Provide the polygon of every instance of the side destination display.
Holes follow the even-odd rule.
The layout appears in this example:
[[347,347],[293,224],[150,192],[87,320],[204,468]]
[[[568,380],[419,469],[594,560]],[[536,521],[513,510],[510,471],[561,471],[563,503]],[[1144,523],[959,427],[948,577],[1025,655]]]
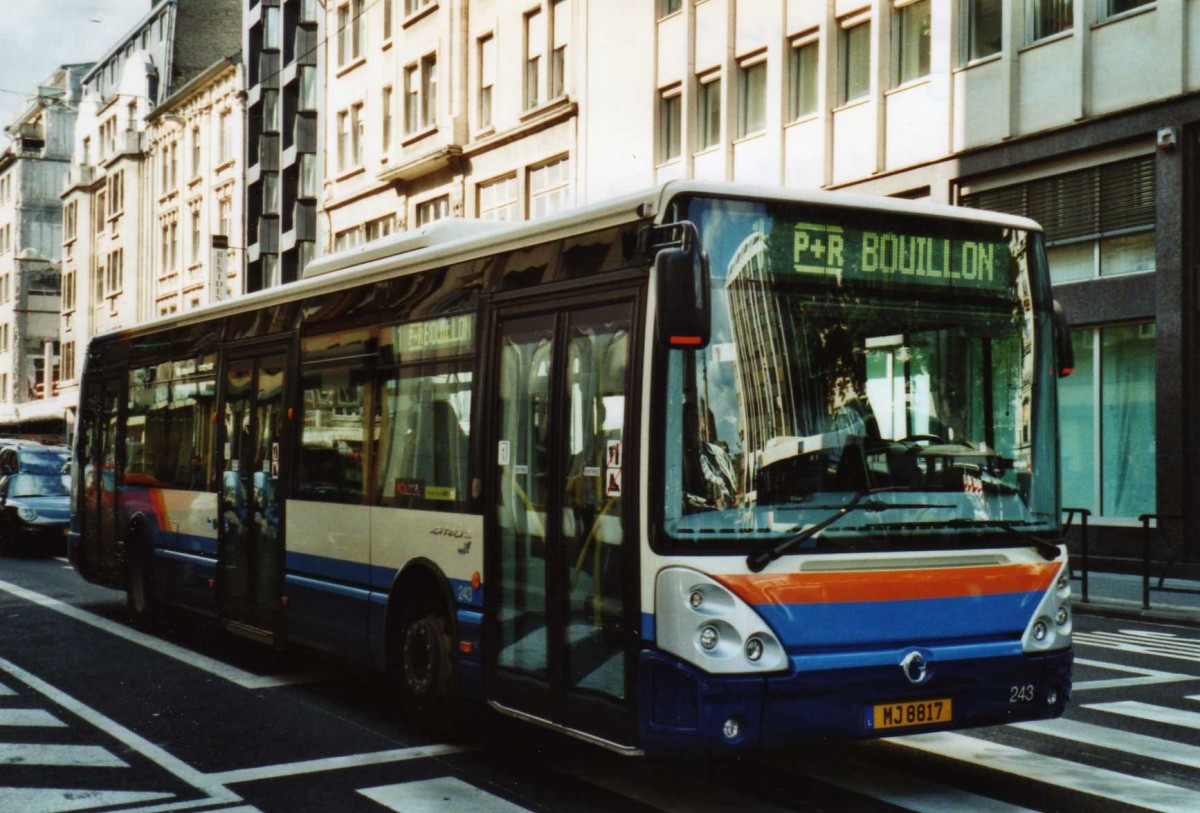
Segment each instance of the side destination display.
[[982,290],[1005,291],[1011,284],[1011,256],[1008,244],[1002,241],[982,241],[907,233],[861,229],[851,226],[798,222],[792,226],[790,267],[796,274],[830,276],[846,281],[949,286]]

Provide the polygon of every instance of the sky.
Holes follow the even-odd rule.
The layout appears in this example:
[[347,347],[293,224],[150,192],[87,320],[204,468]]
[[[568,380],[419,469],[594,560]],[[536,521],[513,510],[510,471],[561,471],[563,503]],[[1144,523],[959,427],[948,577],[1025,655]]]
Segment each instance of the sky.
[[[0,52],[0,126],[8,126],[20,112],[41,83],[60,65],[91,62],[98,59],[138,22],[151,8],[152,0],[0,0],[0,29],[4,34],[5,46]],[[7,136],[0,132],[0,147],[7,143]]]

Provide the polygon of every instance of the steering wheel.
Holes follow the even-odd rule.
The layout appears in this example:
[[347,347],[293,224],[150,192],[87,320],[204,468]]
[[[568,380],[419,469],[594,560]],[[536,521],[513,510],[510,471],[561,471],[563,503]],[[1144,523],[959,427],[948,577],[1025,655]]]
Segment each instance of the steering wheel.
[[925,433],[921,434],[914,434],[906,436],[900,439],[900,443],[913,443],[923,441],[938,443],[944,443],[943,439],[938,435],[934,434]]

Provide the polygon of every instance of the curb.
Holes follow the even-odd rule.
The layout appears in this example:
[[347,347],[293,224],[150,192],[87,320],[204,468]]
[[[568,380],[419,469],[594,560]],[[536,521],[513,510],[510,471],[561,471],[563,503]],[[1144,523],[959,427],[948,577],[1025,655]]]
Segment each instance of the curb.
[[1191,627],[1200,628],[1200,608],[1193,608],[1170,606],[1144,609],[1139,602],[1116,600],[1090,600],[1086,602],[1077,599],[1072,602],[1072,611],[1078,615],[1091,615],[1109,618],[1173,624]]

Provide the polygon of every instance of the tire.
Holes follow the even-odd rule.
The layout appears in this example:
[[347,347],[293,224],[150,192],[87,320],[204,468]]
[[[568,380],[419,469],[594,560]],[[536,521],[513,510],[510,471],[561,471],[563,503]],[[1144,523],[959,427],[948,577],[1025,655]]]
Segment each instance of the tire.
[[133,622],[138,625],[149,625],[158,617],[161,608],[153,594],[153,587],[151,575],[151,557],[148,545],[138,544],[133,550],[127,563],[126,602]]
[[457,695],[457,663],[449,623],[444,613],[437,611],[430,612],[426,609],[414,613],[400,623],[390,642],[391,679],[396,687],[401,712],[407,720],[426,733],[448,738],[457,738],[461,728],[461,715]]

